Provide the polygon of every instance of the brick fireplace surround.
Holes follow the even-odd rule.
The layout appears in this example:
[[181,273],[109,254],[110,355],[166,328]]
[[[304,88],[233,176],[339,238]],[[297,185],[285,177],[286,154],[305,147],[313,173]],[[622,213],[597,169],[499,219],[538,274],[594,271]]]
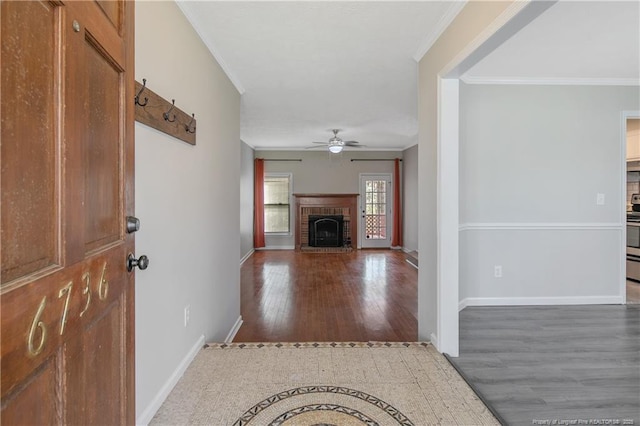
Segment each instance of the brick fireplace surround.
[[357,248],[358,228],[358,205],[357,201],[359,194],[293,194],[295,198],[295,212],[296,216],[295,231],[295,247],[297,251],[304,247],[308,246],[309,239],[308,232],[308,219],[309,215],[343,215],[344,221],[344,238],[350,238],[352,247]]

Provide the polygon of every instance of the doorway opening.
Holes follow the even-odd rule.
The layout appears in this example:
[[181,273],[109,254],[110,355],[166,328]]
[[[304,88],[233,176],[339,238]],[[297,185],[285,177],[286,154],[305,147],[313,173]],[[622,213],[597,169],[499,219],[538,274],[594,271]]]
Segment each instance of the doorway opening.
[[623,144],[626,148],[626,187],[624,188],[626,204],[626,215],[627,219],[626,232],[626,279],[622,293],[627,295],[625,299],[627,304],[640,304],[640,119],[637,114],[623,114],[623,134],[625,138]]
[[393,182],[391,174],[360,174],[360,208],[362,215],[362,225],[360,228],[360,239],[362,248],[387,248],[391,247],[391,228],[393,221],[391,206],[393,198],[392,189]]

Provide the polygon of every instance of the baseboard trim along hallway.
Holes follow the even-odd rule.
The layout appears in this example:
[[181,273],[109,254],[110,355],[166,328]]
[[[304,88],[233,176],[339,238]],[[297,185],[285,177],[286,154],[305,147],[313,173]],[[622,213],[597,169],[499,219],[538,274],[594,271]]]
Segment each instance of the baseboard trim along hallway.
[[225,339],[224,342],[226,343],[230,343],[232,342],[243,323],[243,321],[242,316],[239,316],[237,320]]
[[459,312],[468,306],[505,306],[546,305],[550,306],[557,305],[596,305],[619,304],[623,304],[623,300],[621,296],[568,296],[566,297],[509,297],[501,298],[497,297],[483,298],[465,298],[459,302]]
[[242,267],[242,266],[246,260],[250,257],[252,256],[255,251],[256,250],[252,249],[245,255],[244,255],[240,261],[240,267]]
[[147,426],[178,382],[204,345],[205,341],[205,336],[201,335],[192,347],[160,390],[136,420],[136,425],[141,426]]

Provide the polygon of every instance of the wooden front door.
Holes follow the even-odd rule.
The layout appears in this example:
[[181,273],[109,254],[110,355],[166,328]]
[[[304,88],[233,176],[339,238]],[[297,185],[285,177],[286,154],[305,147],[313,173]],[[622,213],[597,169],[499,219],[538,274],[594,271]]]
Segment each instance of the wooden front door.
[[126,258],[134,249],[134,236],[126,233],[125,218],[133,215],[134,178],[133,101],[133,1],[76,1],[69,2],[3,1],[1,5],[1,291],[1,416],[3,425],[22,424],[122,425],[135,423],[134,384],[134,274],[126,269]]

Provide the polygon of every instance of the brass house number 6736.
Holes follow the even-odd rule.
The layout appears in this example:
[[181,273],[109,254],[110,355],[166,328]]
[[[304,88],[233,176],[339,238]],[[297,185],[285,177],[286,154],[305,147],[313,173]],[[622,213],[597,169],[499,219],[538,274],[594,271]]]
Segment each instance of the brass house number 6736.
[[[35,357],[43,351],[47,338],[47,329],[45,324],[41,319],[47,303],[47,296],[44,296],[39,305],[30,327],[27,339],[27,349],[28,353],[31,357]],[[63,335],[65,329],[71,296],[74,285],[73,281],[69,281],[58,290],[58,298],[62,301],[62,313],[60,319],[59,335]],[[90,272],[85,272],[82,276],[84,287],[82,293],[85,298],[84,307],[78,316],[81,317],[88,311],[92,298],[91,283],[91,276]],[[107,297],[109,286],[106,276],[107,263],[105,262],[102,269],[100,279],[97,286],[96,292],[99,300],[105,300]]]

